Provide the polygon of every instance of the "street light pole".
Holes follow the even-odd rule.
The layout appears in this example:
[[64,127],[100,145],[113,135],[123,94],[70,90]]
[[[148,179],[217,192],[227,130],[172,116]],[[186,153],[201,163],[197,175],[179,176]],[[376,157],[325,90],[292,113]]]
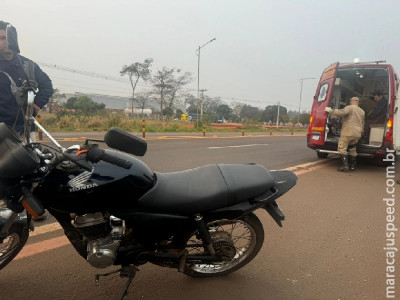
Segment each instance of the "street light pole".
[[208,90],[205,89],[201,89],[200,92],[201,92],[201,96],[200,109],[200,114],[202,117],[203,113],[203,109],[204,97],[204,92]]
[[300,92],[299,110],[298,118],[298,122],[299,124],[300,113],[301,103],[302,95],[303,81],[305,80],[316,79],[314,78],[300,78],[301,87]]
[[199,107],[200,89],[200,52],[201,48],[205,47],[208,44],[217,39],[215,38],[212,39],[203,45],[198,47],[197,51],[196,49],[196,54],[198,57],[198,72],[197,97],[197,126],[198,124]]

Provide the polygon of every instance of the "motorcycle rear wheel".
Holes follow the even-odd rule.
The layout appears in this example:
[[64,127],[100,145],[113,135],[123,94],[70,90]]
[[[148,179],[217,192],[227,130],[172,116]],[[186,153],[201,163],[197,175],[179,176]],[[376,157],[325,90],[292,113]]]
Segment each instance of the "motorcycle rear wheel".
[[[258,253],[263,245],[264,237],[264,231],[261,223],[257,216],[251,213],[238,219],[232,220],[220,219],[211,221],[207,223],[208,228],[213,240],[215,251],[220,254],[226,255],[226,259],[222,262],[218,262],[213,264],[194,264],[187,266],[184,272],[187,275],[193,277],[209,277],[222,276],[228,274],[237,270],[248,264]],[[186,249],[189,255],[197,255],[201,258],[202,255],[208,255],[208,252],[202,247],[193,247],[189,246],[201,244],[196,235],[197,231],[189,239],[186,245]]]
[[0,245],[0,270],[2,269],[15,258],[20,251],[21,251],[29,237],[29,230],[27,227],[19,226],[12,226],[9,231],[7,236]]

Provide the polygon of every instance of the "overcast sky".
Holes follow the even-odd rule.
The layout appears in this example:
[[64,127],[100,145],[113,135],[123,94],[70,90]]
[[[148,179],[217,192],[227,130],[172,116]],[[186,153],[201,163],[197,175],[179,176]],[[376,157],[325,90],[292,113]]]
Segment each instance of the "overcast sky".
[[[21,54],[37,62],[117,77],[123,65],[140,62],[147,58],[154,58],[153,70],[164,67],[181,69],[193,74],[194,80],[188,87],[193,94],[197,95],[197,48],[212,39],[217,39],[200,50],[200,89],[206,89],[206,94],[212,97],[219,96],[226,102],[236,101],[259,107],[280,103],[290,110],[298,110],[300,99],[300,78],[317,78],[304,81],[301,105],[301,110],[309,110],[318,81],[324,68],[335,61],[348,62],[358,57],[361,61],[385,60],[399,70],[400,66],[400,0],[362,1],[340,0],[331,1],[319,0],[292,1],[288,0],[263,1],[259,0],[201,0],[196,1],[186,0],[173,1],[159,0],[37,0],[33,1],[1,0],[1,18],[15,26],[18,31]],[[83,76],[64,71],[43,67],[52,79],[55,87],[64,92],[89,92],[108,95],[129,96],[130,88],[129,84]],[[142,83],[137,90],[145,89],[146,85]]]

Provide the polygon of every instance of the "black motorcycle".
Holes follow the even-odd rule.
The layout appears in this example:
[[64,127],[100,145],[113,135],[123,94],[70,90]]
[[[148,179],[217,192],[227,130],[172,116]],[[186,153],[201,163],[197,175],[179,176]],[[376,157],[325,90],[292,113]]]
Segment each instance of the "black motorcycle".
[[134,136],[115,128],[110,129],[103,140],[108,146],[124,152],[100,149],[99,141],[87,140],[81,147],[61,148],[51,148],[44,144],[22,142],[18,135],[4,123],[0,123],[0,196],[8,208],[0,208],[0,269],[7,265],[23,247],[28,238],[31,216],[38,217],[47,209],[58,221],[78,253],[94,267],[103,268],[114,265],[122,267],[117,271],[132,280],[137,266],[150,262],[158,265],[176,268],[185,274],[195,277],[208,277],[228,274],[246,265],[257,255],[263,243],[264,233],[261,222],[253,212],[257,209],[265,209],[280,226],[284,217],[275,200],[296,184],[297,177],[290,171],[269,171],[262,166],[255,164],[230,165],[226,164],[209,165],[180,172],[166,173],[152,172],[143,162],[123,152],[135,155],[144,155],[147,147],[145,142]]
[[[265,209],[280,227],[284,216],[275,201],[296,184],[297,178],[290,170],[270,171],[258,164],[215,164],[178,172],[166,173],[152,172],[148,166],[133,156],[143,156],[147,150],[147,143],[135,136],[116,128],[111,128],[102,140],[86,140],[83,145],[64,148],[32,117],[34,90],[28,82],[19,91],[20,102],[24,102],[25,118],[25,141],[11,128],[0,122],[0,198],[3,204],[0,208],[0,269],[4,268],[21,250],[28,239],[32,216],[37,217],[43,215],[46,209],[56,218],[76,251],[95,268],[104,268],[114,265],[119,267],[115,272],[96,275],[96,281],[102,275],[117,273],[129,279],[121,296],[123,299],[139,265],[149,262],[162,266],[174,268],[187,275],[195,277],[210,277],[228,274],[245,266],[256,256],[263,244],[264,232],[261,222],[253,212],[258,209]],[[36,124],[56,146],[31,142],[30,135],[31,124]],[[101,142],[115,150],[101,149]]]

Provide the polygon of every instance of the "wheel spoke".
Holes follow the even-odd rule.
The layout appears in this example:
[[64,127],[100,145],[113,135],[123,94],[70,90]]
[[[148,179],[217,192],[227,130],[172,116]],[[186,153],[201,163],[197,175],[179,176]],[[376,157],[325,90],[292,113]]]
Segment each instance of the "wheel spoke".
[[[215,221],[208,224],[209,231],[213,240],[214,246],[216,252],[220,251],[218,255],[226,256],[227,260],[224,262],[212,264],[208,263],[204,264],[197,264],[193,265],[194,271],[199,273],[206,274],[220,273],[231,269],[246,259],[253,251],[256,244],[255,242],[256,238],[254,229],[246,221],[239,219],[230,221],[228,220]],[[187,249],[193,255],[201,255],[206,253],[203,247],[191,247],[191,244],[201,244],[200,240],[191,238],[188,242]],[[234,252],[230,254],[229,246],[234,248]],[[229,258],[230,255],[234,255],[230,259]],[[215,241],[213,237],[217,237]]]

